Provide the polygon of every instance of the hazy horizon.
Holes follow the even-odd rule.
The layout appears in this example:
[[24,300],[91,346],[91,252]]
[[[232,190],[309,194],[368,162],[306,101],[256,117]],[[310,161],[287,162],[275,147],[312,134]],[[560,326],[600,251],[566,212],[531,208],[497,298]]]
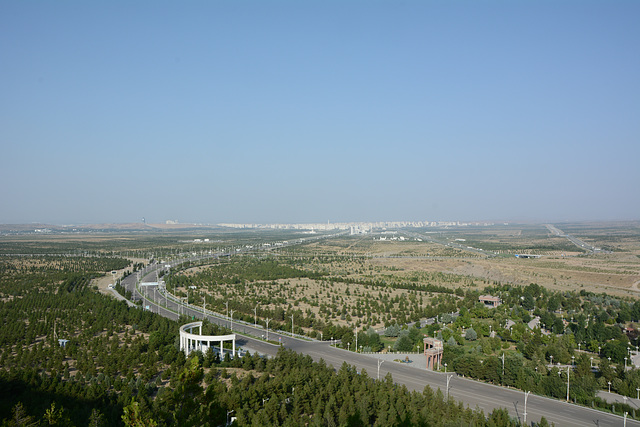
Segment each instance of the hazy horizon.
[[[460,227],[511,226],[530,225],[543,226],[547,224],[557,225],[561,227],[565,225],[586,224],[633,224],[637,226],[640,220],[636,219],[598,220],[599,219],[580,220],[537,221],[533,220],[475,219],[448,221],[444,219],[408,219],[333,221],[303,222],[236,222],[232,221],[218,222],[175,222],[169,223],[164,220],[148,221],[145,217],[145,221],[117,222],[109,222],[61,223],[37,221],[25,223],[0,223],[3,226],[23,226],[36,225],[60,227],[79,227],[88,226],[95,227],[103,225],[110,226],[131,226],[135,225],[158,226],[175,226],[177,230],[181,226],[224,227],[228,225],[246,225],[259,226],[282,225],[313,225],[336,224],[362,224],[385,223],[414,223],[421,222],[425,223],[425,227],[434,227],[433,223],[458,222]],[[435,227],[449,227],[442,224],[436,224]]]
[[0,141],[2,145],[0,223],[91,224],[177,221],[184,223],[312,223],[370,221],[469,221],[548,222],[640,220],[640,118],[640,25],[640,1],[497,2],[445,1],[364,2],[222,1],[179,3],[134,2],[8,2],[0,4]]

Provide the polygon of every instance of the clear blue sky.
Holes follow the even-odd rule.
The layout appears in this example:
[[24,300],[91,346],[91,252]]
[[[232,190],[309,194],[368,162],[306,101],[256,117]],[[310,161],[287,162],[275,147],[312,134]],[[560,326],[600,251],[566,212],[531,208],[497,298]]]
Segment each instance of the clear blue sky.
[[640,219],[640,1],[203,1],[173,2],[111,1],[2,1],[0,5],[0,222],[97,223],[178,220],[182,222],[288,222],[398,220],[526,220],[540,221]]

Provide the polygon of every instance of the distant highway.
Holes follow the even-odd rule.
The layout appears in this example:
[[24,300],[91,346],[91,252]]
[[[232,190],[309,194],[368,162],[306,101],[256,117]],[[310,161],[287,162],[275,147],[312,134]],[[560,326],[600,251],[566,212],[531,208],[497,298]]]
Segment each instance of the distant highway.
[[611,253],[609,252],[588,244],[572,235],[566,234],[552,224],[544,224],[550,232],[556,236],[563,237],[567,238],[568,240],[579,248],[589,253],[595,254],[596,253]]
[[[447,374],[419,369],[398,363],[386,362],[380,366],[380,379],[390,372],[395,383],[404,385],[410,390],[421,392],[427,384],[434,390],[439,388],[446,394],[448,377],[450,377],[449,395],[472,408],[480,408],[487,414],[498,408],[506,408],[512,416],[524,422],[524,392],[517,390],[500,387],[463,378],[451,373]],[[623,417],[536,395],[529,395],[527,402],[527,423],[538,422],[542,416],[557,426],[579,427],[588,426],[606,427],[623,425]],[[322,360],[337,369],[345,362],[356,367],[359,372],[365,369],[370,377],[377,378],[378,362],[375,356],[364,355],[332,347],[328,337],[323,341],[297,339],[285,334],[268,331],[270,341],[280,341],[284,347],[300,353],[309,355],[316,361]],[[168,318],[176,320],[180,317],[176,312],[198,319],[203,319],[202,307],[181,304],[175,300],[149,288],[144,296],[139,293],[136,287],[137,274],[131,274],[120,283],[137,298],[144,299],[144,304],[149,306],[150,310]],[[279,346],[266,342],[260,338],[268,332],[260,326],[256,327],[233,320],[233,331],[253,336],[239,335],[236,343],[242,347],[247,347],[266,355],[275,356]],[[221,314],[214,315],[207,311],[206,318],[213,323],[230,327],[232,320]],[[162,264],[150,264],[141,271],[140,278],[155,278]],[[628,419],[626,425],[640,427],[640,422]],[[630,404],[638,404],[634,399],[630,399]]]

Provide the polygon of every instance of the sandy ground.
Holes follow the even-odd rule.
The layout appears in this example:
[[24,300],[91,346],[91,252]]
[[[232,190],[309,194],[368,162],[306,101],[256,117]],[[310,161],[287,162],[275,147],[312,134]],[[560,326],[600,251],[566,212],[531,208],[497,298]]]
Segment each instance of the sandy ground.
[[[111,284],[115,284],[116,280],[122,276],[126,270],[130,270],[130,268],[124,268],[126,269],[116,270],[117,273],[113,276],[110,272],[103,276],[92,280],[91,285],[93,286],[97,286],[99,291],[104,294],[113,296],[113,294],[108,287]],[[139,258],[127,258],[134,263],[144,263],[146,266],[147,260]]]

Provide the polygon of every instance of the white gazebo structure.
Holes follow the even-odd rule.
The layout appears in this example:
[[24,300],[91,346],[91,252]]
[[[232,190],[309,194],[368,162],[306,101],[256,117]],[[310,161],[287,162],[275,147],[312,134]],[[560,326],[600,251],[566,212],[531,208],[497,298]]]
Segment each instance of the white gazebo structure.
[[[186,324],[180,327],[180,350],[185,352],[187,357],[191,351],[201,351],[205,353],[211,349],[213,351],[215,343],[219,343],[220,349],[220,356],[222,357],[224,353],[223,345],[225,341],[232,341],[233,345],[232,352],[232,357],[234,357],[236,352],[235,342],[236,338],[236,334],[216,336],[201,335],[203,321],[199,321]],[[193,333],[193,329],[198,328],[198,334]]]

